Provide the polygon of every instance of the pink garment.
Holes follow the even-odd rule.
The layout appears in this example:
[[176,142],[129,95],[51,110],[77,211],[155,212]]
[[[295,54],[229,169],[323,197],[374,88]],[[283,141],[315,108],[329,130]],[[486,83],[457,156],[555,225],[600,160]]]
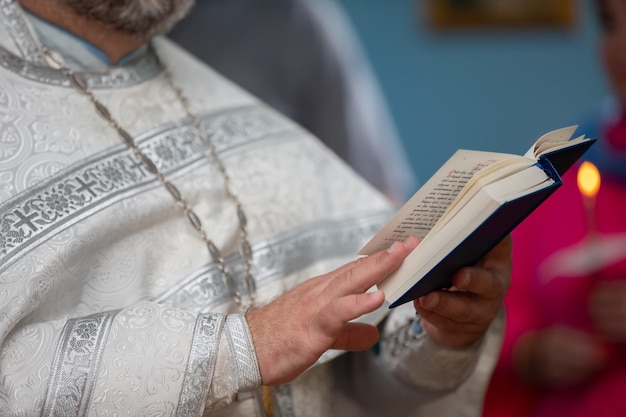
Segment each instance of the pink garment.
[[[626,417],[626,359],[622,358],[625,346],[618,344],[607,344],[610,355],[609,365],[589,383],[568,388],[538,391],[524,384],[513,372],[511,358],[513,347],[521,335],[531,330],[558,324],[573,326],[593,334],[593,327],[587,312],[588,297],[590,290],[597,281],[626,279],[626,244],[611,264],[592,274],[568,271],[576,257],[563,268],[547,268],[548,260],[552,255],[569,251],[576,254],[575,248],[583,249],[588,230],[581,196],[577,188],[576,175],[577,167],[573,167],[564,177],[564,185],[513,232],[513,272],[511,288],[506,298],[507,324],[502,352],[487,393],[483,417],[525,416],[542,417]],[[603,177],[596,203],[596,225],[603,239],[626,236],[626,184],[614,178]]]

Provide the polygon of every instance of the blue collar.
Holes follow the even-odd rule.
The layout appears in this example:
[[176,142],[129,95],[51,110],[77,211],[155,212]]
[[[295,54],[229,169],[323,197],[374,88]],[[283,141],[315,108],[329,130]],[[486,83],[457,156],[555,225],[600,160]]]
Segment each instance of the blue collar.
[[[74,70],[93,70],[114,67],[107,55],[100,49],[91,43],[68,31],[25,10],[24,13],[37,33],[40,40],[46,47],[52,50],[64,51],[63,57],[67,66]],[[126,62],[144,51],[147,46],[142,46],[127,54],[118,62],[117,66],[121,66]]]

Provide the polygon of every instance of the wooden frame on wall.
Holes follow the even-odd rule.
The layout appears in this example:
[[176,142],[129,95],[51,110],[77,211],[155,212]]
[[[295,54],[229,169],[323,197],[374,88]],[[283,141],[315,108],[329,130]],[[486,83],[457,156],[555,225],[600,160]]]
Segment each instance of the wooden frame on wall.
[[[441,30],[471,28],[544,27],[566,28],[573,26],[577,19],[577,9],[576,0],[427,0],[427,14],[430,26]],[[420,3],[424,0],[414,0]]]

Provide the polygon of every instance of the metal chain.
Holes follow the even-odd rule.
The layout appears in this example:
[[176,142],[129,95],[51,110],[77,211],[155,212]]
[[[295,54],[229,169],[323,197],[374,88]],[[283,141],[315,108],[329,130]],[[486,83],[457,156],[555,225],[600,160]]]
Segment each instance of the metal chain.
[[200,137],[207,147],[222,178],[226,194],[233,202],[236,208],[239,227],[240,244],[239,252],[245,266],[248,303],[244,301],[244,297],[237,289],[232,274],[227,267],[221,252],[204,230],[201,222],[198,216],[176,186],[166,178],[156,165],[137,145],[133,138],[111,115],[110,111],[98,100],[90,89],[86,80],[79,74],[65,66],[62,57],[54,51],[44,49],[44,54],[49,65],[59,70],[67,77],[74,88],[87,97],[94,106],[96,111],[118,134],[123,141],[134,153],[149,172],[156,176],[159,182],[168,192],[182,210],[193,229],[197,231],[216,265],[232,298],[242,312],[255,301],[256,286],[252,273],[252,249],[248,239],[247,218],[239,199],[232,189],[231,180],[215,146],[203,128],[199,119],[190,111],[187,98],[183,95],[182,90],[175,85],[170,71],[164,66],[164,76]]

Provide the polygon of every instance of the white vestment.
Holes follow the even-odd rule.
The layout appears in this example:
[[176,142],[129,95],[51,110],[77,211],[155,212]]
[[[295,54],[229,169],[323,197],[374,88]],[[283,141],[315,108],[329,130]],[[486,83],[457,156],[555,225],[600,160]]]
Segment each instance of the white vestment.
[[[253,248],[253,271],[258,289],[257,301],[266,302],[303,280],[326,272],[354,258],[355,253],[392,213],[389,203],[313,137],[162,38],[154,41],[155,51],[143,47],[114,69],[103,65],[88,47],[72,36],[24,14],[16,2],[2,0],[0,14],[0,416],[263,416],[259,391],[262,382],[247,324],[200,238],[170,196],[84,96],[72,87],[67,77],[45,64],[40,41],[61,53],[66,63],[84,75],[95,95],[190,202],[208,234],[225,255],[239,290],[245,292],[242,261],[237,251],[239,231],[237,216],[216,166],[163,75],[161,62],[168,67],[221,156],[248,218],[249,239]],[[293,383],[274,388],[278,416],[407,415],[423,402],[449,393],[470,376],[484,343],[463,351],[442,350],[426,336],[410,307],[393,311],[386,321],[380,351],[340,355],[332,351]],[[479,404],[491,365],[476,368],[479,381],[472,385],[472,410]]]

